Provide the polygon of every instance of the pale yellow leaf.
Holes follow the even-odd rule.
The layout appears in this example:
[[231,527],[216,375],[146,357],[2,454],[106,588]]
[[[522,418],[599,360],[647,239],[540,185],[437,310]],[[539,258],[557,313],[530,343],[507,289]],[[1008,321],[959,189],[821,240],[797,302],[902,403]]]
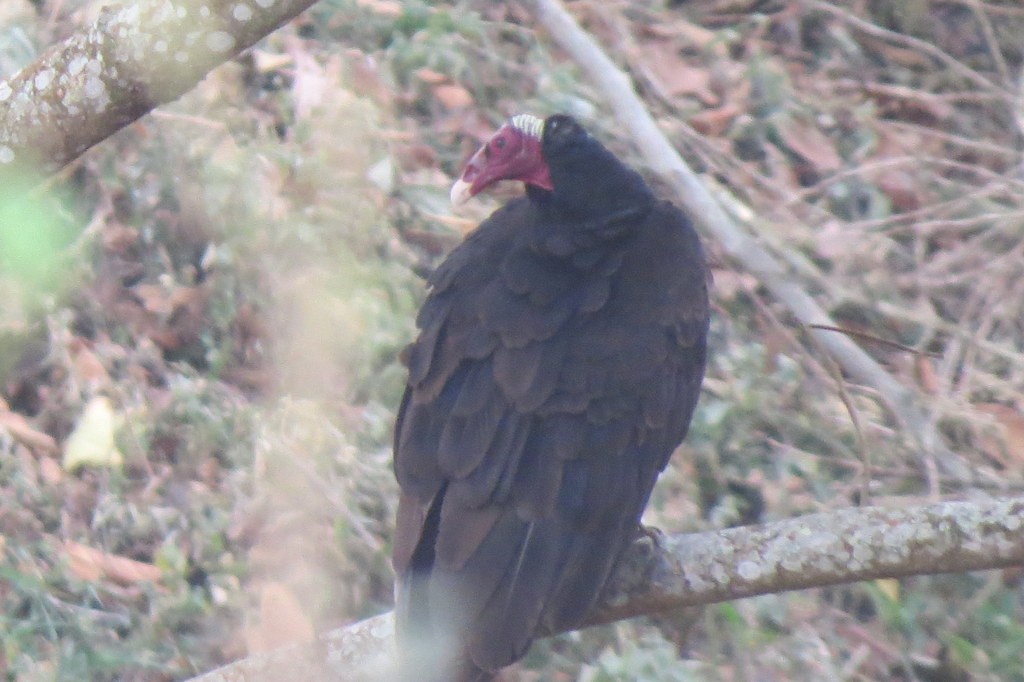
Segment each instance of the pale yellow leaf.
[[900,598],[900,588],[899,581],[895,579],[879,579],[874,581],[875,586],[893,603],[898,603]]
[[120,466],[123,461],[123,456],[117,448],[114,441],[115,432],[124,418],[115,412],[109,400],[101,395],[90,400],[64,446],[63,467],[68,471],[73,471],[83,466],[92,466],[111,467]]

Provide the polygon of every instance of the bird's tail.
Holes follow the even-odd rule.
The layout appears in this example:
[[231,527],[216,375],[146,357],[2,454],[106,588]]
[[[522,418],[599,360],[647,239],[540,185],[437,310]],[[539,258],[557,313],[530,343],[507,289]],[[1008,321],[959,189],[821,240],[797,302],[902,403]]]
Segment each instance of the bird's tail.
[[429,576],[413,574],[400,577],[396,587],[396,612],[399,616],[396,622],[398,650],[398,672],[390,682],[491,682],[496,674],[476,666],[464,651],[458,632],[446,632],[438,623],[450,620],[431,617],[427,592]]
[[400,641],[397,672],[389,682],[491,682],[495,677],[496,673],[479,668],[464,653],[454,652],[443,646],[430,646],[427,639],[414,643]]

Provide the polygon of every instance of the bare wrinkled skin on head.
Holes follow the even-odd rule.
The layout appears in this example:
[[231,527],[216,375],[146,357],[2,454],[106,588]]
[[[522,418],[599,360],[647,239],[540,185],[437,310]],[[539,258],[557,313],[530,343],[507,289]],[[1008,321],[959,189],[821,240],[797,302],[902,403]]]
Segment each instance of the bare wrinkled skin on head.
[[458,206],[496,182],[503,180],[516,180],[548,190],[552,189],[548,168],[541,151],[541,138],[543,130],[543,120],[533,116],[523,114],[514,117],[501,127],[468,161],[460,177],[451,188],[451,200],[453,205]]

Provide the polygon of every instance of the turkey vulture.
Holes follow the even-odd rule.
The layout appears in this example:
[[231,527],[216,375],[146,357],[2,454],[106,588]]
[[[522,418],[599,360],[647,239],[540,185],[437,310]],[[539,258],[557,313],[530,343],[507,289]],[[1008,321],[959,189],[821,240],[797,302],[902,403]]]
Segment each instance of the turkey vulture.
[[413,680],[484,680],[524,655],[534,637],[577,627],[598,597],[618,558],[636,537],[642,513],[656,479],[687,432],[703,378],[709,317],[706,267],[700,241],[686,216],[671,203],[657,200],[645,182],[567,115],[518,116],[505,123],[469,161],[452,190],[452,201],[459,204],[500,179],[523,180],[527,192],[497,210],[463,241],[429,277],[429,294],[417,317],[418,336],[403,354],[410,375],[395,427],[394,467],[401,490],[394,544],[397,632],[403,651],[420,646]]

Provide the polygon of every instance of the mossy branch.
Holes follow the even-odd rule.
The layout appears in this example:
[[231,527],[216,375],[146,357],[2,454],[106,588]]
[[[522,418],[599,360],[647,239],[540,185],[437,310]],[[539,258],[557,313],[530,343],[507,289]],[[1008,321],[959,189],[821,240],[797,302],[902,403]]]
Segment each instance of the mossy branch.
[[[1024,564],[1024,497],[951,502],[897,509],[855,508],[804,516],[763,525],[665,537],[656,542],[645,536],[637,540],[620,564],[600,606],[587,620],[588,626],[641,615],[759,595],[873,579],[991,569]],[[300,645],[246,659],[195,678],[191,682],[247,682],[292,679],[383,680],[394,644],[390,612],[323,635],[316,644]]]
[[244,50],[310,6],[317,0],[174,0],[140,0],[134,4],[104,8],[93,25],[47,50],[40,58],[0,85],[0,169],[29,166],[50,173],[64,166],[86,150],[157,107],[182,96],[214,68]]

